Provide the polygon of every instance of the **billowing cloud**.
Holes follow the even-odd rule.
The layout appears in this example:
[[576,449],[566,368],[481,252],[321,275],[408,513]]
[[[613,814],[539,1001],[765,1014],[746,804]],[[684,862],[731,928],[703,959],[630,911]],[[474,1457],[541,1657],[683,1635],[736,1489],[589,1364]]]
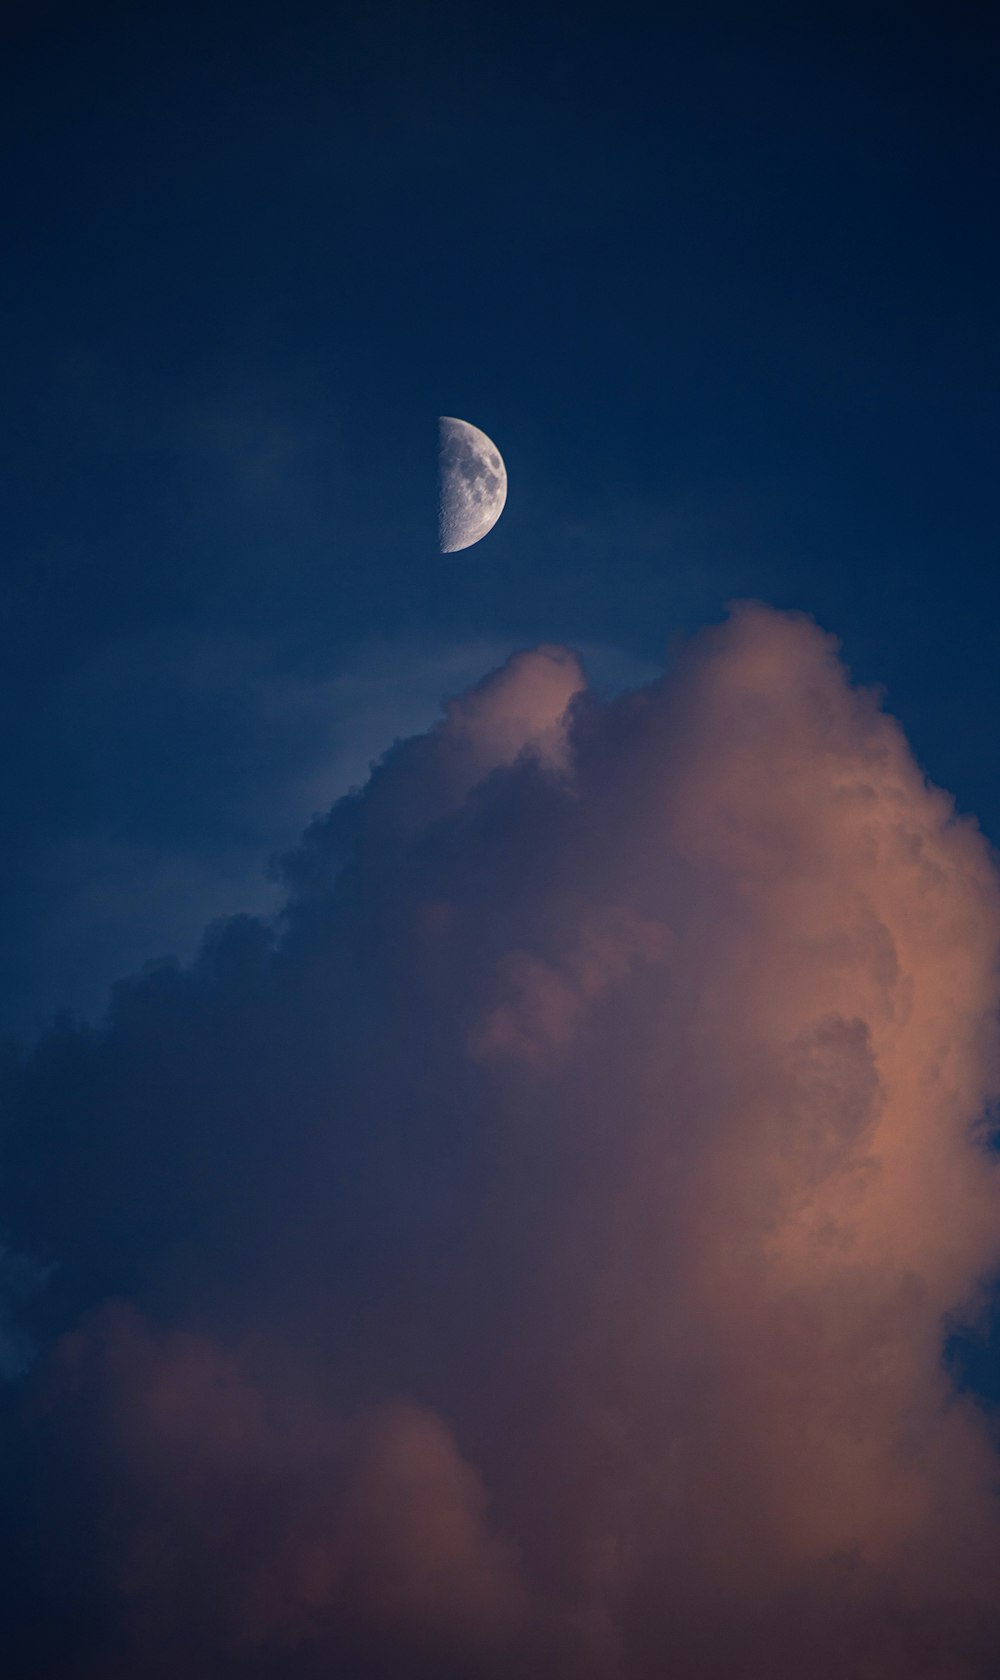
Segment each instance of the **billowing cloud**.
[[214,929],[193,969],[159,968],[121,986],[104,1029],[53,1033],[15,1075],[4,1221],[11,1245],[49,1273],[34,1319],[37,1393],[15,1445],[50,1516],[32,1554],[50,1599],[88,1583],[72,1651],[56,1659],[25,1638],[25,1675],[552,1676],[576,1680],[785,1680],[987,1680],[1000,1659],[1000,1521],[995,1448],[982,1412],[952,1388],[942,1355],[949,1325],[975,1313],[1000,1263],[1000,1186],[985,1123],[996,1087],[1000,886],[984,839],[920,773],[897,724],[847,678],[832,641],[806,620],[747,605],[690,644],[667,679],[607,703],[588,693],[575,656],[554,647],[523,653],[450,707],[432,732],[393,749],[364,788],[315,824],[286,868],[287,904],[278,932],[245,918]]
[[225,1351],[212,1338],[180,1332],[156,1334],[131,1310],[107,1309],[85,1330],[62,1341],[54,1362],[54,1394],[85,1398],[113,1440],[111,1480],[102,1531],[106,1563],[146,1673],[213,1672],[212,1661],[240,1658],[249,1663],[268,1650],[287,1665],[299,1653],[343,1660],[360,1644],[372,1662],[419,1661],[447,1668],[458,1648],[490,1665],[525,1613],[512,1549],[488,1532],[486,1496],[477,1473],[463,1460],[443,1419],[426,1409],[396,1401],[345,1422],[261,1365],[260,1354]]

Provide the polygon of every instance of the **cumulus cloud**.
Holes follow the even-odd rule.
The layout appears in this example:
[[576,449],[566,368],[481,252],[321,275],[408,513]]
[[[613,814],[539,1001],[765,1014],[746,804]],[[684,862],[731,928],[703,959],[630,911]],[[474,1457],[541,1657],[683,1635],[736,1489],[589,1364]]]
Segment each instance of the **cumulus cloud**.
[[109,1308],[57,1348],[51,1381],[58,1405],[82,1396],[113,1440],[113,1464],[101,1533],[110,1576],[148,1673],[213,1672],[212,1662],[232,1657],[252,1664],[263,1652],[282,1662],[347,1656],[360,1644],[376,1664],[413,1660],[447,1670],[457,1645],[491,1667],[524,1611],[513,1550],[488,1530],[486,1496],[476,1471],[464,1461],[445,1422],[428,1409],[393,1401],[346,1421],[322,1406],[302,1387],[282,1381],[253,1350],[227,1351],[211,1337],[182,1332],[156,1333],[132,1310]]
[[999,882],[984,839],[922,775],[897,724],[847,678],[832,641],[807,620],[745,605],[681,653],[669,677],[607,702],[588,692],[576,657],[556,647],[523,653],[450,707],[431,733],[393,748],[366,786],[315,823],[286,867],[287,903],[279,935],[247,918],[216,928],[197,963],[122,983],[105,1028],[52,1035],[14,1075],[5,1218],[11,1243],[53,1270],[36,1313],[37,1389],[19,1451],[51,1467],[54,1441],[71,1442],[37,1560],[50,1594],[80,1577],[74,1522],[91,1532],[88,1606],[71,1656],[81,1674],[573,1676],[575,1680],[735,1680],[751,1672],[835,1680],[987,1680],[1000,1657],[1000,1548],[994,1444],[982,1412],[952,1388],[941,1354],[949,1325],[976,1312],[1000,1261],[1000,1187],[984,1121],[997,1085]]

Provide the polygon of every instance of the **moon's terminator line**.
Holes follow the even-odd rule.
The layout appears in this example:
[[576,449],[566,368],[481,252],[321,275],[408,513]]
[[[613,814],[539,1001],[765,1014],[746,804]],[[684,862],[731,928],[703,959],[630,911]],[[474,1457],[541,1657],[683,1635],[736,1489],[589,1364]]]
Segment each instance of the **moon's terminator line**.
[[507,490],[507,474],[501,455],[491,440],[474,425],[455,417],[443,416],[439,418],[439,541],[442,552],[451,553],[474,545],[492,529],[505,505]]

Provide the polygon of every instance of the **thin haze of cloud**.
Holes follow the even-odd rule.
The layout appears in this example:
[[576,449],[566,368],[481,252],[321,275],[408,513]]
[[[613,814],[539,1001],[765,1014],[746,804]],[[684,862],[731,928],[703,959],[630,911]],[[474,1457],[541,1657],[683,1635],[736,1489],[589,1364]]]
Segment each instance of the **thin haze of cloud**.
[[30,1560],[45,1582],[75,1582],[73,1649],[28,1639],[25,1675],[455,1676],[531,1675],[602,1680],[741,1680],[751,1665],[776,1680],[988,1680],[1000,1655],[1000,1547],[994,1442],[979,1410],[952,1390],[941,1356],[946,1331],[1000,1264],[1000,1187],[981,1121],[997,1086],[999,882],[984,839],[919,772],[899,726],[847,679],[832,640],[805,619],[744,605],[682,653],[669,677],[608,701],[588,692],[577,657],[558,647],[523,653],[449,707],[441,724],[390,752],[367,785],[315,823],[289,861],[281,937],[247,917],[215,930],[194,968],[122,983],[105,1031],[53,1034],[18,1075],[5,1218],[16,1251],[57,1266],[35,1324],[39,1402],[17,1447],[20,1465],[40,1464],[49,1517]]

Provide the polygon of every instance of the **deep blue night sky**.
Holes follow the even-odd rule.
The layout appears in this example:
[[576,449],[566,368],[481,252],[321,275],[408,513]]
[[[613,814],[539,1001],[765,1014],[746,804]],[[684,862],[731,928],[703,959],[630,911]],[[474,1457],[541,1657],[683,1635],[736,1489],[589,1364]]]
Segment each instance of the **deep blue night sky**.
[[[991,626],[997,596],[997,14],[985,6],[517,8],[493,19],[451,7],[291,5],[7,7],[4,32],[4,356],[3,709],[8,786],[4,868],[14,901],[4,924],[4,1016],[21,1029],[63,1004],[98,1012],[109,980],[148,956],[189,951],[211,915],[267,904],[266,861],[398,734],[427,722],[439,697],[516,645],[548,637],[602,650],[609,681],[631,681],[734,595],[805,609],[838,635],[857,674],[882,683],[930,772],[1000,835],[1000,793],[992,737],[1000,690]],[[437,412],[465,414],[498,439],[510,471],[510,504],[490,543],[456,559],[434,552],[432,455]]]

